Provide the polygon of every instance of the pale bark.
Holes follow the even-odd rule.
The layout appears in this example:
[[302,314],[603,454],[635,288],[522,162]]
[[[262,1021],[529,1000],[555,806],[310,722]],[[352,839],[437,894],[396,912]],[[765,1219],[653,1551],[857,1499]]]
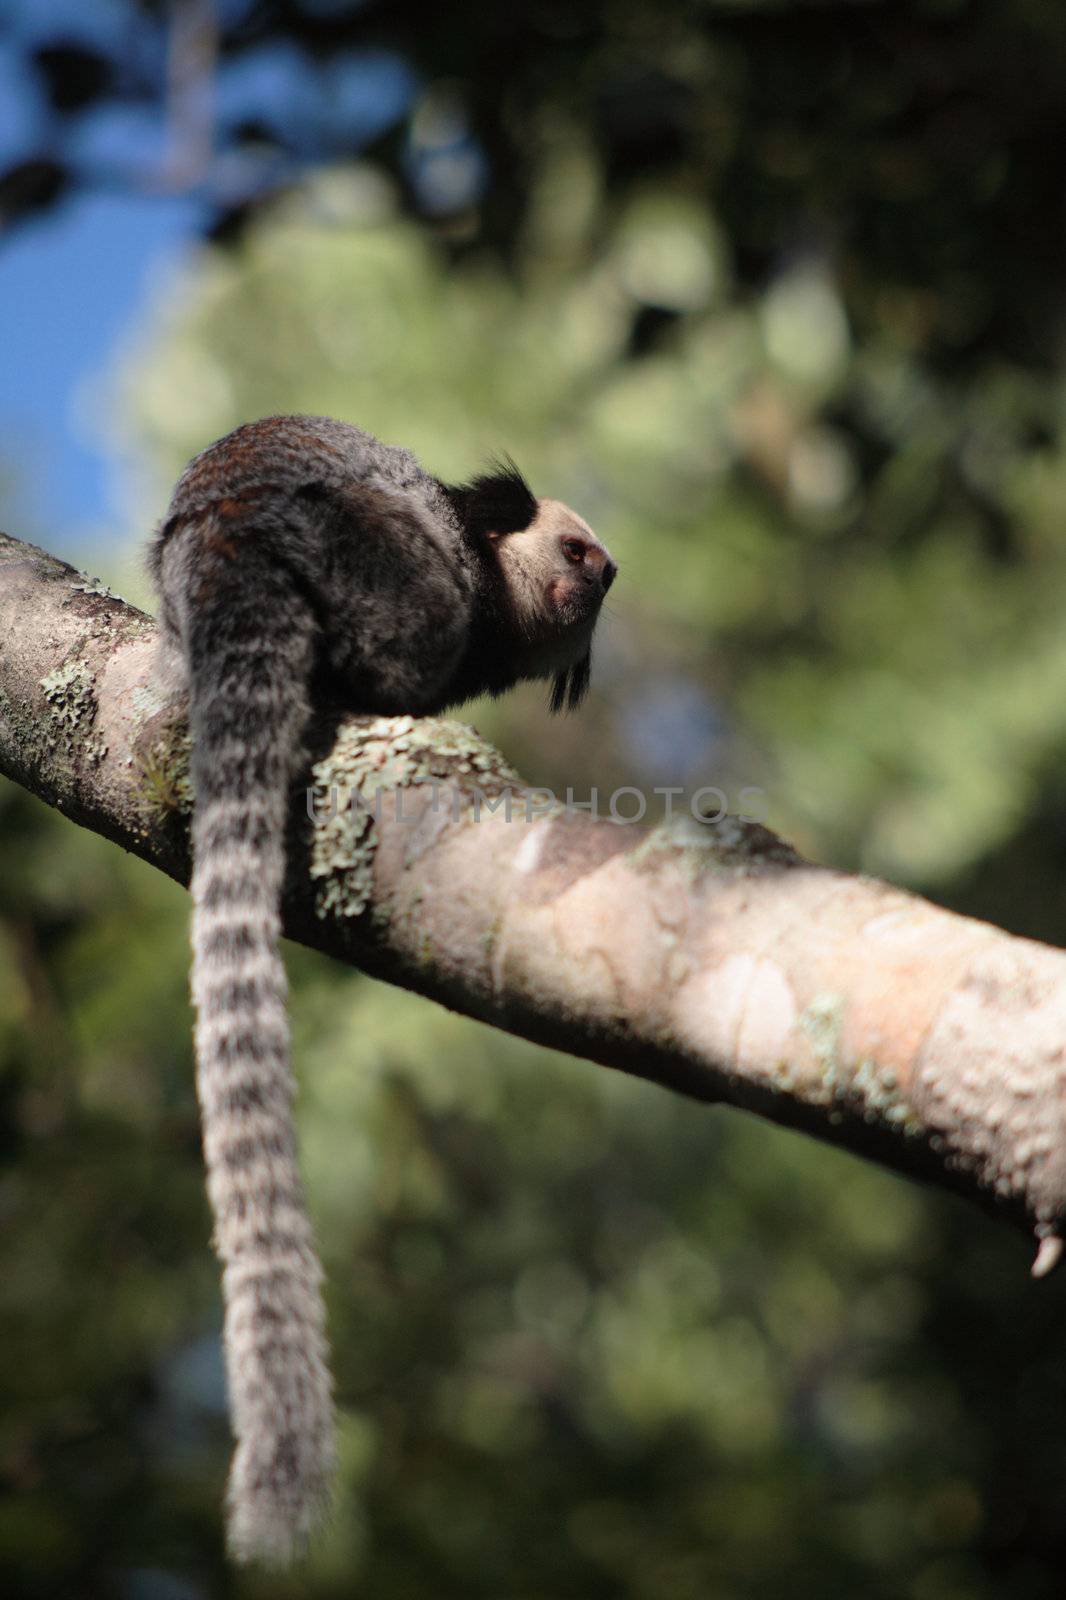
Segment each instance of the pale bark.
[[[1066,954],[955,915],[884,884],[813,866],[755,823],[679,824],[648,830],[561,810],[529,817],[518,780],[469,728],[434,720],[354,718],[315,728],[314,805],[296,794],[285,918],[291,936],[498,1027],[662,1083],[699,1099],[727,1101],[971,1195],[1040,1237],[1038,1271],[1055,1264],[1066,1203]],[[152,683],[153,623],[45,553],[0,535],[0,769],[73,818],[186,881],[188,793],[183,706],[166,702]],[[477,793],[501,807],[475,815]],[[364,807],[337,808],[338,802],[355,792]]]

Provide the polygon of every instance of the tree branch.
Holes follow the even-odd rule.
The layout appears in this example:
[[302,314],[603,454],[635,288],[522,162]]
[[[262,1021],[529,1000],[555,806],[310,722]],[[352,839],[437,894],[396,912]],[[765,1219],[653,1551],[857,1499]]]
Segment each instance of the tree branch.
[[[756,823],[669,824],[647,831],[532,802],[497,754],[463,725],[429,718],[320,719],[312,733],[312,787],[294,803],[284,924],[290,936],[500,1028],[667,1085],[704,1101],[727,1101],[966,1194],[1038,1234],[1035,1272],[1055,1265],[1066,1208],[1066,954],[958,916],[889,886],[811,865]],[[166,700],[152,682],[152,621],[42,551],[0,535],[0,770],[80,823],[116,841],[182,882],[188,880],[188,741],[182,704]]]

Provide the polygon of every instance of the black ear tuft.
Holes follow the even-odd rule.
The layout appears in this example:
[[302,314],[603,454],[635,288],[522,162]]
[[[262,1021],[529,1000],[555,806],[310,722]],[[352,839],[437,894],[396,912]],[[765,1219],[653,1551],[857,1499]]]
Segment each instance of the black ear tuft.
[[590,681],[591,669],[591,653],[587,652],[582,658],[566,671],[558,673],[554,678],[549,705],[550,712],[554,714],[564,710],[576,710],[581,704],[587,693]]
[[507,455],[491,463],[491,470],[465,484],[442,487],[468,536],[479,538],[491,532],[505,534],[522,531],[530,526],[537,514],[537,500],[515,462]]

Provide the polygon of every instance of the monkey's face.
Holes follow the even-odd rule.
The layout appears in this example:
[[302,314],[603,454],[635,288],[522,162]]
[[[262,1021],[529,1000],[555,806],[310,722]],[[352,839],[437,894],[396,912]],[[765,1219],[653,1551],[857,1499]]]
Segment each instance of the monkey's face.
[[528,526],[520,531],[494,537],[520,649],[523,677],[553,677],[577,666],[588,654],[600,606],[617,573],[616,563],[585,521],[562,502],[548,498],[537,500],[537,513]]

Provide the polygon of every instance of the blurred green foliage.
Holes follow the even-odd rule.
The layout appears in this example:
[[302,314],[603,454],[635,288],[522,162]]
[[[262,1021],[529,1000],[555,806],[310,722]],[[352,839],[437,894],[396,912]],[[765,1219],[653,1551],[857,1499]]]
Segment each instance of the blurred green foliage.
[[[1043,5],[707,3],[646,8],[541,7],[506,92],[480,57],[465,92],[489,150],[523,111],[522,166],[500,168],[481,215],[414,223],[378,164],[333,166],[250,222],[238,251],[195,257],[112,381],[114,425],[140,478],[138,522],[148,526],[184,458],[238,421],[276,409],[332,412],[410,446],[445,477],[508,448],[538,487],[576,503],[621,560],[589,705],[579,719],[548,724],[537,689],[470,713],[532,780],[606,795],[616,784],[761,787],[769,820],[818,859],[874,870],[1025,933],[1060,941],[1066,893],[1066,670],[1060,162],[1066,12]],[[328,1269],[344,1478],[336,1522],[298,1576],[235,1575],[223,1563],[219,1511],[228,1448],[191,1070],[183,894],[9,787],[0,790],[3,1301],[0,1552],[5,1594],[191,1600],[205,1595],[803,1600],[1052,1600],[1066,1570],[1066,1384],[1060,1350],[1066,1282],[1029,1283],[1025,1247],[974,1212],[806,1140],[538,1051],[290,949],[303,1159]]]

